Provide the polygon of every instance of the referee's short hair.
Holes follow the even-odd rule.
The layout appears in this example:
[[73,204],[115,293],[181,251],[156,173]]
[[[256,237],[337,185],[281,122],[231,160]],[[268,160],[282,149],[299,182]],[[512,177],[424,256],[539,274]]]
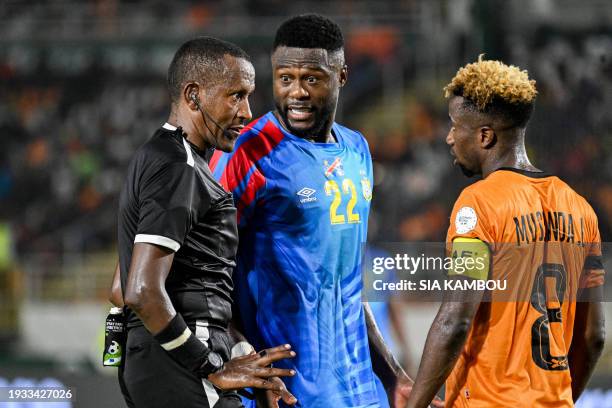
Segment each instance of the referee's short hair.
[[184,84],[191,81],[203,82],[203,85],[209,86],[217,83],[223,80],[223,75],[226,69],[223,59],[225,55],[244,59],[250,62],[251,60],[248,54],[235,44],[212,37],[198,37],[184,43],[175,54],[168,70],[167,83],[170,96],[173,104],[179,100]]
[[331,52],[337,51],[343,49],[344,45],[344,39],[340,27],[334,22],[328,18],[317,14],[305,14],[291,18],[285,22],[278,28],[273,45],[273,52],[280,46],[303,48],[321,48]]

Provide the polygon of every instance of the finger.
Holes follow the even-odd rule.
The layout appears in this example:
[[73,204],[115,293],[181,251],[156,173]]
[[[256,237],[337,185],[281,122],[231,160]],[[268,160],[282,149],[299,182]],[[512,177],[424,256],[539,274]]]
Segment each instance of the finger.
[[277,391],[267,391],[265,392],[266,396],[265,406],[268,408],[279,408],[279,406],[278,402],[281,398]]
[[440,398],[437,398],[432,401],[431,406],[435,408],[443,408],[445,407],[445,403],[444,401],[439,399]]
[[292,345],[288,344],[278,346],[262,350],[258,353],[262,357],[270,353],[273,353],[279,351],[290,350]]
[[396,392],[400,393],[402,395],[407,396],[405,397],[409,396],[412,390],[412,384],[405,384],[400,386],[399,386],[396,388]]
[[277,384],[281,387],[281,391],[280,394],[279,394],[275,392],[274,395],[278,395],[277,400],[278,402],[278,398],[282,399],[284,403],[289,405],[293,405],[297,402],[297,398],[290,393],[281,379],[277,377],[271,377],[273,378],[269,378],[269,380]]
[[283,377],[294,376],[296,372],[292,369],[270,368],[258,368],[254,370],[253,375],[260,377],[266,377],[264,378],[273,377]]
[[291,350],[278,350],[280,351],[268,352],[263,356],[259,356],[258,365],[263,366],[267,366],[274,362],[281,360],[295,357],[296,353]]
[[250,354],[237,357],[232,358],[230,361],[232,361],[249,362],[258,360],[260,357],[257,353],[254,353]]
[[292,405],[296,404],[297,402],[297,398],[293,395],[284,387],[283,388],[280,393],[281,398],[285,404]]
[[400,408],[404,407],[406,404],[412,389],[412,384],[403,384],[397,386],[395,391],[394,400],[394,406]]
[[250,377],[246,382],[247,382],[246,387],[252,387],[273,391],[279,392],[281,391],[281,387],[279,385],[265,379],[258,378],[254,377]]

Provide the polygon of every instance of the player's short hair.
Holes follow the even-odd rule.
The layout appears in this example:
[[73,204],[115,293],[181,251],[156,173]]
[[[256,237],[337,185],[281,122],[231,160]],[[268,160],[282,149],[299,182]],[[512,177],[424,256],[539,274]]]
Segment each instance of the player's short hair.
[[482,53],[477,61],[460,68],[449,84],[444,87],[445,97],[458,96],[465,98],[465,107],[488,115],[497,116],[504,127],[524,127],[527,123],[532,114],[537,93],[534,80],[530,79],[526,70],[521,70],[517,67],[512,65],[508,66],[499,61],[491,60],[484,60]]
[[331,52],[343,49],[344,45],[344,40],[342,32],[339,26],[334,22],[328,18],[317,14],[306,14],[293,17],[281,24],[276,33],[273,45],[273,52],[280,46],[303,48],[321,48]]
[[212,37],[198,37],[184,43],[175,54],[171,63],[168,69],[167,83],[172,103],[179,101],[184,84],[191,81],[196,81],[203,82],[207,86],[213,85],[223,80],[226,67],[223,59],[225,55],[244,59],[250,62],[251,60],[248,54],[235,44]]

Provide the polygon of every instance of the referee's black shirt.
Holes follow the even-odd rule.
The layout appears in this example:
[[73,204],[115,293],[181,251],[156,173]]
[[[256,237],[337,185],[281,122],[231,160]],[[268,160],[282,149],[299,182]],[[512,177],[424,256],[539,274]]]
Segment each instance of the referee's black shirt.
[[[174,307],[193,329],[196,321],[205,321],[207,325],[226,328],[231,316],[232,271],[234,267],[238,241],[236,221],[236,211],[231,194],[225,191],[213,178],[208,167],[206,152],[200,151],[183,138],[180,131],[166,123],[152,138],[137,151],[128,168],[128,176],[120,197],[118,221],[118,235],[121,284],[125,290],[134,242],[142,242],[156,244],[176,252],[166,284],[166,289]],[[142,321],[128,308],[128,327],[142,325]]]

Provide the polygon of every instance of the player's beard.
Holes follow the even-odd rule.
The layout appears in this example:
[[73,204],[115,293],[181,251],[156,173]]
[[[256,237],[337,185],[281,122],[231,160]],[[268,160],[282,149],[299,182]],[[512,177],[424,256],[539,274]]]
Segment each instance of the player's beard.
[[320,109],[316,109],[313,111],[314,117],[314,122],[312,126],[306,129],[302,128],[294,128],[291,124],[288,118],[288,112],[289,108],[287,103],[286,107],[282,107],[276,103],[276,109],[282,118],[285,125],[290,133],[301,138],[313,138],[325,135],[321,135],[324,131],[327,124],[331,119],[334,108],[331,103],[324,106]]

